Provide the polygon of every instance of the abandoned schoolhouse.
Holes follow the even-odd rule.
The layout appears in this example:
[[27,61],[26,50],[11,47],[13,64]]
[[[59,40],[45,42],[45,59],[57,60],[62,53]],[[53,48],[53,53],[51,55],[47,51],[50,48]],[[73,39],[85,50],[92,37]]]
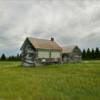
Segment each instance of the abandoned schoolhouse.
[[50,40],[35,38],[26,38],[26,39],[23,44],[21,48],[21,52],[22,64],[24,66],[38,66],[42,64],[46,64],[59,63],[63,63],[76,62],[80,62],[82,57],[81,55],[81,51],[79,47],[77,46],[62,47],[55,42],[54,38],[51,38]]

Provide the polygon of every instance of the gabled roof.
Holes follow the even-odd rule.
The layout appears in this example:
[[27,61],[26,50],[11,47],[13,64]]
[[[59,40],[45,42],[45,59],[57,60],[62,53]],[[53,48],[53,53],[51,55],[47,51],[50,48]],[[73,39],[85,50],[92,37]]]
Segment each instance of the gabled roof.
[[61,51],[63,49],[54,41],[43,39],[34,38],[28,37],[30,38],[27,38],[33,46],[37,49],[48,49]]
[[79,48],[78,47],[77,45],[73,45],[73,46],[62,47],[62,53],[72,53],[75,48]]

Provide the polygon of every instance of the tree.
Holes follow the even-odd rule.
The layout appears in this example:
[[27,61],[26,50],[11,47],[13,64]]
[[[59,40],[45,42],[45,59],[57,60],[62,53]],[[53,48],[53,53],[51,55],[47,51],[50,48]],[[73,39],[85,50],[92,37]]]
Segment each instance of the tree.
[[82,53],[82,58],[85,59],[86,59],[86,50],[84,49]]
[[90,60],[91,56],[91,52],[89,48],[88,47],[86,55],[86,59]]
[[14,56],[9,56],[8,59],[10,61],[15,61],[16,59],[16,57]]
[[91,59],[95,59],[95,51],[92,47],[91,55]]
[[96,48],[95,51],[95,58],[98,59],[99,59],[99,51],[100,53],[99,48]]
[[21,59],[21,58],[20,54],[15,55],[17,56],[9,56],[7,60],[10,61],[20,61]]
[[93,47],[91,51],[89,48],[86,50],[84,49],[82,53],[82,58],[86,60],[93,60],[100,59],[100,52],[99,48],[93,49]]
[[16,59],[17,60],[19,61],[21,58],[20,54],[17,54]]
[[6,58],[5,54],[2,54],[1,57],[2,62],[4,60],[6,60]]

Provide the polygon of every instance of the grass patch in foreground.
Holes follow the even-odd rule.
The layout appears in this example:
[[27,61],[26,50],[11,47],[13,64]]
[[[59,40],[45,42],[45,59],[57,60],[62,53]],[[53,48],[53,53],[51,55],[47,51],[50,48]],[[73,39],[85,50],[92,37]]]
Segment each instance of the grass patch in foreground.
[[72,64],[56,65],[51,65],[38,67],[32,68],[25,68],[20,66],[20,62],[0,62],[0,100],[99,100],[100,98],[100,61],[84,61],[86,62]]

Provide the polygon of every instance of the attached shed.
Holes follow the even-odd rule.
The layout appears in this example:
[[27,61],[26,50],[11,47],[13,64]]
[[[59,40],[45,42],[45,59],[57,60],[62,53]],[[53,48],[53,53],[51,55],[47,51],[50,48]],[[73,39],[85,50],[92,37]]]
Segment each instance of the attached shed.
[[21,48],[22,61],[22,65],[27,66],[35,66],[33,65],[37,66],[44,63],[59,63],[63,60],[61,59],[62,57],[62,49],[54,40],[54,38],[51,38],[51,40],[42,39],[32,38],[26,38],[26,39]]
[[63,47],[62,50],[62,60],[64,63],[71,62],[80,62],[82,58],[81,51],[79,47],[77,46],[66,46],[68,47]]

